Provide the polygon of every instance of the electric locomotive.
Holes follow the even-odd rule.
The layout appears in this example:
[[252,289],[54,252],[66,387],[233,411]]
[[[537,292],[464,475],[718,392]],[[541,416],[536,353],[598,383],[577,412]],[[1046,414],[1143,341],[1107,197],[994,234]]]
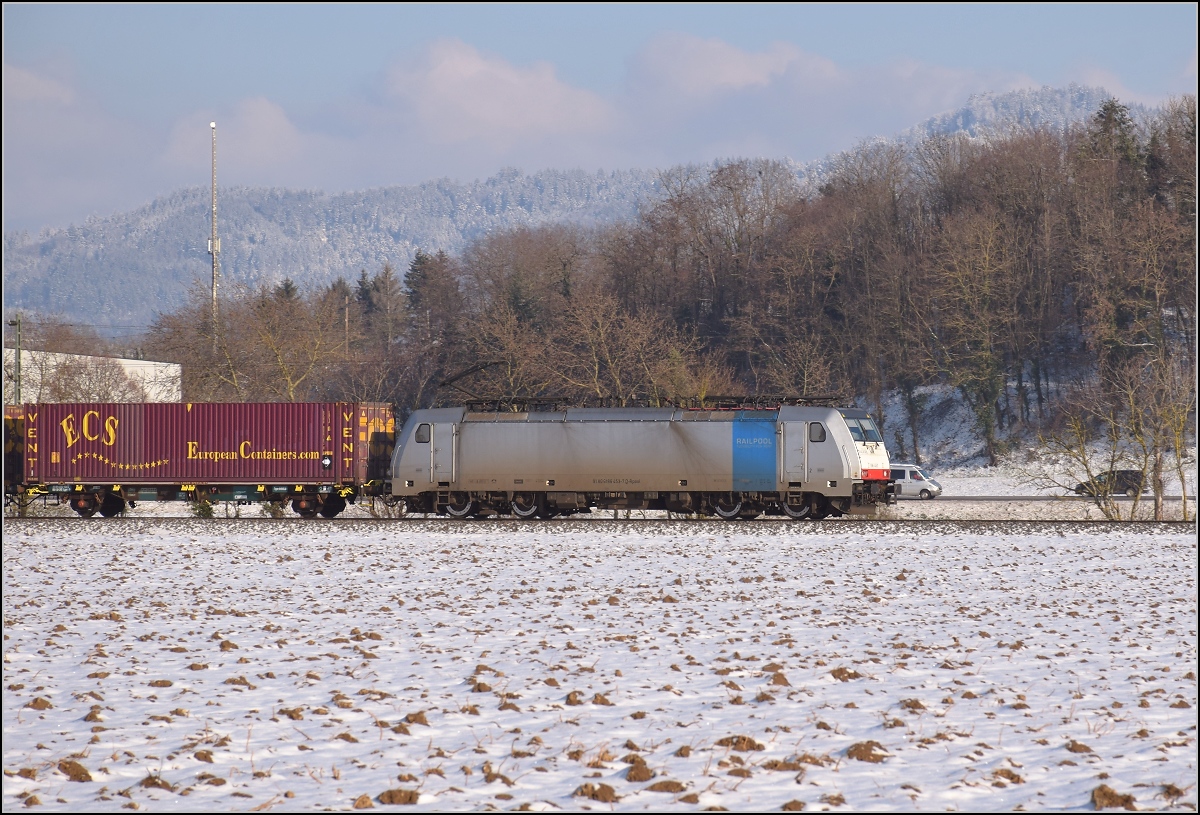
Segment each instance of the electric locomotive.
[[498,404],[473,403],[465,406],[414,411],[397,435],[387,491],[410,512],[456,517],[507,515],[527,519],[611,509],[643,509],[715,516],[729,520],[769,514],[813,520],[850,513],[873,514],[879,506],[893,502],[889,458],[878,427],[866,410],[804,404],[782,404],[765,409],[753,405],[719,409],[661,408],[591,408],[525,405],[512,410]]

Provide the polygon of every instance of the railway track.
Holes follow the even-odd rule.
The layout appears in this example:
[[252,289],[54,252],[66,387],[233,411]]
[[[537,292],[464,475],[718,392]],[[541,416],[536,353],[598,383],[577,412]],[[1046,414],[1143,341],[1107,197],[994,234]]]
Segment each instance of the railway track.
[[[993,496],[943,495],[937,498],[936,502],[1011,502],[1015,503],[1024,502],[1070,502],[1093,503],[1095,499],[1085,496],[1070,494],[1068,495],[1006,496]],[[1132,503],[1135,499],[1123,495],[1111,497],[1117,503]],[[1163,496],[1163,500],[1169,502],[1179,502],[1183,500],[1183,496]],[[1151,503],[1154,499],[1149,496],[1143,496],[1138,499],[1141,503]],[[914,503],[917,499],[909,500],[905,499],[904,504]],[[1188,500],[1195,500],[1193,496]]]
[[1139,534],[1177,534],[1196,530],[1196,521],[1114,521],[1087,519],[1066,519],[842,518],[810,522],[771,518],[732,522],[715,519],[641,518],[599,517],[529,521],[503,518],[462,520],[434,517],[306,519],[296,518],[258,518],[120,517],[102,520],[67,516],[7,519],[8,532],[19,534],[23,530],[62,529],[65,534],[106,534],[118,531],[154,527],[191,534],[220,529],[226,535],[231,528],[258,531],[264,528],[319,531],[325,533],[351,529],[357,534],[369,528],[392,530],[407,528],[424,532],[451,532],[457,534],[479,534],[525,532],[532,535],[567,534],[621,530],[628,534],[667,535],[762,535],[768,537],[815,534],[907,534],[946,534],[967,532],[979,534],[1113,534],[1135,531]]
[[[262,510],[256,506],[215,505],[213,519],[196,518],[185,503],[149,503],[113,518],[82,518],[62,508],[34,505],[26,518],[16,518],[14,505],[6,508],[6,522],[38,523],[42,521],[71,522],[71,529],[93,529],[94,524],[197,522],[264,524],[316,524],[328,529],[343,525],[397,524],[442,525],[457,529],[467,527],[540,530],[555,529],[568,530],[600,524],[634,525],[645,524],[649,530],[675,524],[687,529],[704,529],[706,534],[762,527],[802,531],[843,529],[848,525],[899,525],[907,529],[924,524],[938,526],[969,524],[1037,524],[1096,525],[1107,528],[1164,524],[1195,529],[1195,521],[1181,522],[1182,496],[1164,496],[1165,521],[1153,521],[1153,498],[1143,496],[1137,499],[1121,496],[1112,499],[1123,519],[1114,522],[1104,517],[1094,499],[1072,495],[1002,496],[974,496],[950,495],[931,500],[904,500],[881,510],[878,516],[849,515],[817,521],[788,519],[782,516],[763,516],[756,519],[728,521],[717,518],[671,515],[662,512],[594,510],[590,513],[560,518],[523,520],[509,517],[472,517],[461,520],[445,516],[414,514],[397,517],[371,514],[368,506],[362,504],[333,519],[303,518],[290,513],[280,519],[258,514]],[[1195,518],[1196,504],[1190,495],[1187,504],[1189,517]]]

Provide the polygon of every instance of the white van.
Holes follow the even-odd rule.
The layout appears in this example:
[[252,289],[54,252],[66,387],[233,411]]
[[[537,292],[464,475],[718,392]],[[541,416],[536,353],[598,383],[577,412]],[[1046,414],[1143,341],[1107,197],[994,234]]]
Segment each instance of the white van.
[[894,490],[896,498],[909,498],[932,499],[942,494],[943,488],[926,470],[913,464],[900,464],[892,463],[891,468],[891,477],[894,482]]

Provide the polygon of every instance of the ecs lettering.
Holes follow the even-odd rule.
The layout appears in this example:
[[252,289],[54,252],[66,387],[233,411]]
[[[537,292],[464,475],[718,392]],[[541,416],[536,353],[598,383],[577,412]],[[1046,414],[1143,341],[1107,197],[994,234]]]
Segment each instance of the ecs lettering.
[[65,447],[70,448],[82,439],[89,441],[99,441],[107,446],[115,445],[119,420],[114,416],[110,416],[102,420],[99,413],[93,410],[85,411],[77,429],[74,414],[68,414],[60,423],[67,443]]

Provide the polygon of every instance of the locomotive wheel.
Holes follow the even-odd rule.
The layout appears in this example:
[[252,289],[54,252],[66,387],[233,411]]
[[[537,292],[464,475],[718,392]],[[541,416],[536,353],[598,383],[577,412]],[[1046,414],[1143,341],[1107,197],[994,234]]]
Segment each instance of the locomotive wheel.
[[450,494],[448,501],[444,508],[447,515],[456,518],[465,518],[473,514],[476,509],[474,500],[473,502],[467,493],[459,492],[455,492]]
[[537,517],[543,505],[543,504],[534,493],[514,493],[511,505],[511,511],[512,515],[520,519],[527,520]]
[[829,516],[831,509],[829,501],[823,496],[814,496],[811,507],[811,511],[808,517],[811,521],[822,520]]
[[741,515],[744,503],[733,495],[722,495],[713,502],[713,509],[715,514],[724,520],[735,520]]
[[104,497],[99,510],[102,516],[107,518],[116,516],[125,510],[125,502],[121,497],[111,494]]
[[332,495],[326,499],[319,511],[322,517],[329,518],[335,517],[347,508],[345,499],[339,496]]
[[789,505],[786,501],[780,501],[780,507],[783,513],[789,518],[795,520],[799,520],[809,517],[812,512],[812,504],[807,502],[796,506]]

